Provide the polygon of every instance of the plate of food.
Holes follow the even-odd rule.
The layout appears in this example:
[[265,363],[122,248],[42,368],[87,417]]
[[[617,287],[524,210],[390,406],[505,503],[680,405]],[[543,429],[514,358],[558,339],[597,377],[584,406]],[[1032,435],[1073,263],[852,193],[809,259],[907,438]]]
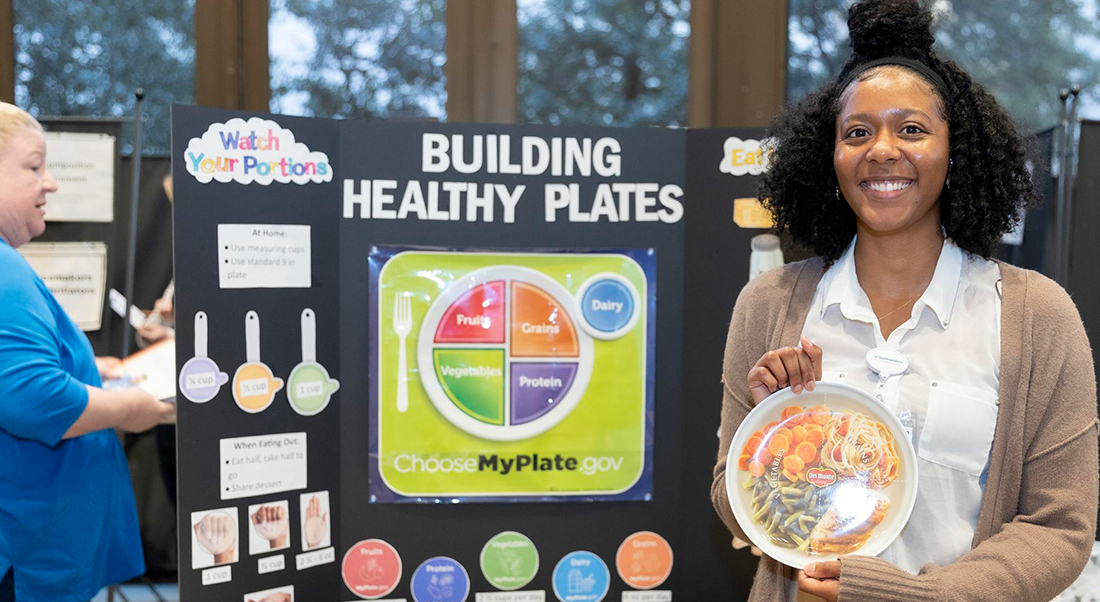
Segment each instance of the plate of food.
[[780,562],[800,569],[810,562],[835,559],[846,554],[878,555],[896,538],[908,520],[916,498],[917,470],[915,450],[901,423],[886,406],[861,389],[838,383],[818,382],[814,390],[795,395],[788,387],[768,397],[749,413],[732,439],[726,470],[727,493],[735,518],[755,546]]

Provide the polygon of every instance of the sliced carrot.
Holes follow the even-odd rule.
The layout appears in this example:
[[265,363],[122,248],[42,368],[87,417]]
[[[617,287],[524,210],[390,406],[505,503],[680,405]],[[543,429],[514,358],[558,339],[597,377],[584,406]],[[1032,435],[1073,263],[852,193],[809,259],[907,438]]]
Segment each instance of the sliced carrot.
[[762,442],[762,438],[754,437],[750,437],[746,444],[745,449],[748,450],[747,453],[751,454],[755,453],[760,446]]
[[816,406],[807,410],[810,415],[810,420],[816,424],[823,425],[827,423],[830,417],[830,411],[823,406]]
[[771,437],[768,443],[768,450],[775,454],[780,454],[785,452],[790,446],[789,439],[785,436],[777,434]]
[[757,438],[761,440],[765,439],[766,436],[764,431],[760,430],[754,432],[750,439],[753,437]]
[[756,456],[757,460],[766,465],[770,465],[774,459],[774,455],[765,447],[761,447],[757,452]]
[[797,444],[803,442],[806,438],[807,432],[804,426],[796,426],[791,429],[792,437],[792,443]]
[[765,466],[762,462],[753,460],[749,464],[749,471],[752,476],[758,478],[763,476],[766,470]]
[[784,423],[789,429],[795,426],[804,425],[807,419],[806,413],[802,412],[793,415],[786,419]]
[[807,441],[803,441],[796,446],[795,451],[796,455],[806,464],[812,462],[817,453],[817,447]]
[[777,428],[773,436],[777,435],[781,435],[787,438],[788,441],[792,441],[793,437],[791,430],[781,426],[782,427]]
[[797,405],[792,405],[784,409],[781,414],[782,418],[785,419],[789,418],[794,415],[802,412],[802,407]]
[[751,459],[751,455],[741,455],[738,461],[738,468],[743,471],[749,470],[749,466]]
[[806,441],[812,444],[816,447],[820,447],[824,444],[825,436],[823,431],[819,428],[815,430],[807,430]]
[[785,478],[789,481],[793,482],[797,482],[797,475],[793,474],[790,472],[786,470],[785,469],[782,473]]
[[804,470],[797,473],[797,476],[799,480],[804,482],[807,481],[806,474],[807,476],[807,472],[808,471]]
[[763,429],[765,433],[769,434],[779,425],[779,421],[772,421],[765,425],[764,429]]
[[792,473],[796,473],[804,469],[805,465],[803,460],[798,455],[791,455],[784,458],[783,463],[784,469]]

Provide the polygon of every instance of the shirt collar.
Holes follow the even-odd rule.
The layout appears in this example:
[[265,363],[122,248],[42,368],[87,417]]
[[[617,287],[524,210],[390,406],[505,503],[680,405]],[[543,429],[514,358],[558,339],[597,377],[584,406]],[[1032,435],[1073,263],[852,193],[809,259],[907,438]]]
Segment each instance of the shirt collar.
[[[875,322],[876,319],[867,297],[859,284],[855,269],[854,254],[855,238],[841,257],[823,276],[824,300],[822,304],[821,317],[831,305],[839,305],[842,314],[846,319]],[[922,303],[933,310],[942,325],[946,328],[950,320],[962,275],[963,251],[948,238],[944,241],[932,280],[917,303]]]

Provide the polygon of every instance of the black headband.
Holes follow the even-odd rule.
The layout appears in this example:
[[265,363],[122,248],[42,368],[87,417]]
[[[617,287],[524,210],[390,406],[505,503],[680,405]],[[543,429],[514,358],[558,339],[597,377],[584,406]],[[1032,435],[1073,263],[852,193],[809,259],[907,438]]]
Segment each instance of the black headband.
[[891,56],[871,60],[857,66],[842,80],[838,89],[841,93],[860,75],[873,68],[886,65],[902,66],[916,72],[933,84],[946,103],[949,98],[948,89],[943,78],[923,62],[901,57]]

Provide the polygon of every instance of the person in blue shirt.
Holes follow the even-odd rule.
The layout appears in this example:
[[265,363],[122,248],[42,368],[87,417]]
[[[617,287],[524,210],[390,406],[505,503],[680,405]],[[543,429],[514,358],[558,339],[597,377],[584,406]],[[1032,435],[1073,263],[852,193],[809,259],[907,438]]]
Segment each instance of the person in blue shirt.
[[126,460],[113,428],[135,433],[147,430],[172,414],[175,408],[138,389],[104,390],[89,341],[16,249],[44,232],[46,194],[57,190],[56,182],[46,169],[46,145],[40,124],[27,113],[10,104],[0,102],[0,602],[87,602],[103,587],[143,574],[144,566],[133,493]]

